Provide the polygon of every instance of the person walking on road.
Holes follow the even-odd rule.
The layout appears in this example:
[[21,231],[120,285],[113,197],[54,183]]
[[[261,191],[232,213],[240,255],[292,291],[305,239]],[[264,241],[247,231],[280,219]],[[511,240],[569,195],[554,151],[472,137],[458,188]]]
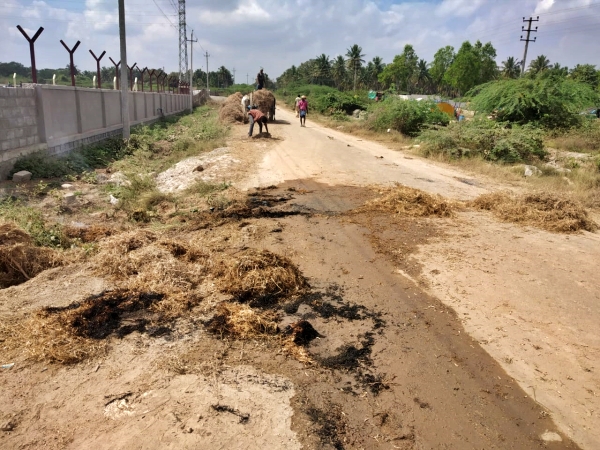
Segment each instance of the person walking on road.
[[269,133],[268,128],[267,121],[268,123],[267,117],[259,110],[255,106],[253,107],[248,106],[248,116],[250,125],[249,130],[248,137],[252,137],[254,127],[254,123],[258,123],[259,127],[259,133],[263,133],[262,132],[263,123],[267,133]]
[[299,111],[298,107],[299,103],[301,100],[301,94],[298,94],[295,100],[295,106],[296,118],[300,117],[299,116]]
[[262,67],[257,75],[256,80],[257,86],[257,90],[261,90],[264,88],[265,82],[265,75]]
[[300,102],[298,103],[298,107],[301,127],[305,127],[306,119],[306,117],[308,113],[308,103],[305,95],[302,95],[301,98]]

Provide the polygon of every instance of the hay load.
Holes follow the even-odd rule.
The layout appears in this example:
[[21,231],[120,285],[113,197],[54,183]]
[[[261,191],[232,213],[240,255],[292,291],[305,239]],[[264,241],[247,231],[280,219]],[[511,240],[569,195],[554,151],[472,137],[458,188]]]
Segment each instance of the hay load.
[[242,111],[241,101],[243,96],[240,92],[236,92],[236,93],[229,96],[222,105],[219,114],[219,118],[221,122],[226,123],[234,124],[235,123],[244,123],[246,120],[246,114]]
[[275,97],[272,92],[265,89],[263,89],[254,92],[252,96],[252,104],[256,106],[262,113],[266,115],[270,122],[275,120]]

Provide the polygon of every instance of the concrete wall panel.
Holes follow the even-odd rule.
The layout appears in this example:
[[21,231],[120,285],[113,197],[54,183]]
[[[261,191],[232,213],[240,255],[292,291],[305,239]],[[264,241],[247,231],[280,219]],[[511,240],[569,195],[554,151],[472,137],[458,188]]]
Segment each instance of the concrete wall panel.
[[120,92],[113,90],[103,90],[104,99],[106,120],[106,126],[109,127],[117,125],[122,124],[121,115],[121,109]]
[[90,89],[88,90],[78,90],[81,121],[81,132],[85,133],[94,130],[100,130],[104,128],[103,117],[102,93],[98,90]]
[[45,131],[45,137],[47,141],[52,141],[57,140],[78,134],[78,118],[75,88],[68,87],[41,89]]

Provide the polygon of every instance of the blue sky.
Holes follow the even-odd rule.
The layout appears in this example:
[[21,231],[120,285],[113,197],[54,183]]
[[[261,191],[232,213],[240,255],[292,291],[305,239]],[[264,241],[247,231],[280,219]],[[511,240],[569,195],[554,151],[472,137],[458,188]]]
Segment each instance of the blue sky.
[[[530,45],[528,60],[543,53],[552,61],[571,66],[580,63],[600,64],[600,0],[335,0],[187,0],[188,35],[193,27],[200,42],[194,49],[194,65],[205,67],[204,50],[209,51],[209,69],[223,65],[230,69],[236,68],[236,81],[246,81],[246,73],[251,80],[261,65],[272,76],[278,76],[285,69],[322,53],[334,58],[355,43],[362,47],[367,60],[379,55],[388,63],[408,43],[412,44],[421,58],[431,61],[436,50],[445,45],[459,46],[465,40],[491,42],[497,48],[499,64],[509,56],[522,57],[524,45],[519,41],[523,16],[540,15],[539,30],[536,43]],[[105,65],[109,65],[108,56],[118,59],[117,0],[3,0],[0,10],[0,25],[4,37],[0,41],[0,61],[15,60],[29,66],[28,44],[15,27],[18,23],[33,34],[40,25],[46,29],[36,43],[38,67],[64,67],[68,61],[68,55],[59,42],[61,38],[72,47],[78,39],[83,43],[75,54],[75,63],[82,69],[93,69],[95,64],[88,48],[99,54],[106,49]],[[174,72],[178,67],[178,35],[176,27],[175,0],[126,0],[129,60],[142,66],[161,67]]]

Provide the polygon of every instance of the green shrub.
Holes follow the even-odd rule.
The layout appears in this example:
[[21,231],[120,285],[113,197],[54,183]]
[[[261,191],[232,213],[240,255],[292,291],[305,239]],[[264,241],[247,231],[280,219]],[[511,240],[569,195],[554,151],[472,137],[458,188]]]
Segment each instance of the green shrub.
[[309,105],[309,111],[313,111],[328,115],[338,115],[341,113],[350,114],[357,109],[365,110],[367,105],[366,100],[366,95],[353,95],[342,92],[332,87],[317,85],[291,85],[276,92],[277,96],[290,107],[295,107],[294,102],[297,94],[306,95]]
[[470,91],[467,95],[472,96],[471,108],[478,112],[497,115],[498,120],[522,124],[533,123],[548,128],[567,128],[581,125],[584,118],[580,113],[586,108],[596,106],[598,102],[598,94],[587,84],[560,77],[550,77],[533,79],[525,78],[495,81],[479,86]]
[[543,143],[543,132],[532,126],[513,126],[484,119],[451,123],[448,127],[434,130],[428,130],[422,133],[419,139],[422,144],[422,150],[426,155],[435,154],[444,154],[454,158],[474,156],[480,156],[487,160],[509,163],[528,161],[546,156]]
[[388,129],[392,129],[409,136],[416,136],[428,125],[432,125],[437,124],[446,126],[449,122],[451,117],[439,110],[436,104],[432,102],[411,100],[403,100],[393,97],[387,99],[382,102],[374,103],[369,106],[368,113],[367,124],[368,128],[378,131],[384,131]]

